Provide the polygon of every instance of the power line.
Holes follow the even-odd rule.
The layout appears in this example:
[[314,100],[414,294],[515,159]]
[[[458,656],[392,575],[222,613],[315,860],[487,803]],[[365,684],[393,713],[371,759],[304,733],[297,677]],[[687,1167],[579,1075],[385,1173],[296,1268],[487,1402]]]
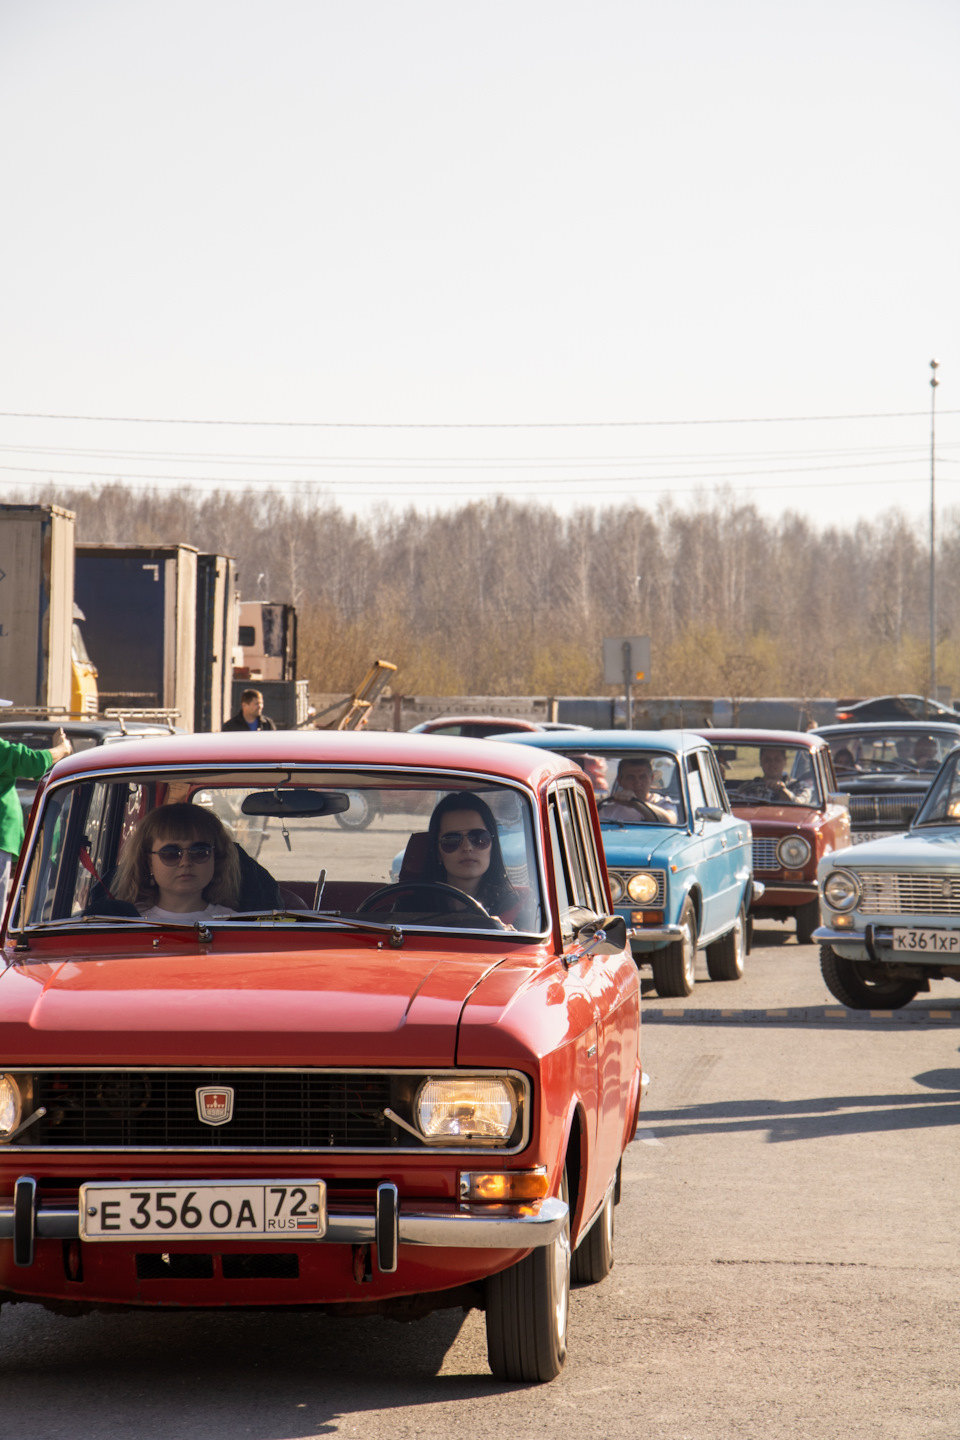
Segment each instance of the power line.
[[[129,479],[230,485],[237,483],[247,485],[272,483],[267,476],[257,480],[247,480],[213,475],[151,474],[133,472],[119,476],[113,471],[77,470],[0,464],[0,472],[58,475],[94,479]],[[687,474],[621,476],[608,478],[622,484],[634,484],[656,482],[671,483],[675,480],[726,480],[751,478],[760,472],[752,471],[706,471]],[[815,473],[831,470],[871,469],[918,463],[908,457],[903,459],[857,462],[850,464],[783,467],[764,470],[765,474],[793,475]],[[521,483],[527,486],[590,483],[593,477],[581,476],[525,476]],[[284,484],[307,485],[321,483],[309,477],[286,480]],[[433,478],[425,476],[417,483],[427,487],[444,482],[443,477]],[[376,484],[381,482],[367,482],[351,479],[351,485]]]
[[[693,419],[659,419],[622,421],[512,422],[359,422],[202,419],[134,416],[107,416],[27,412],[0,412],[0,418],[103,423],[207,426],[249,428],[302,428],[352,430],[496,430],[567,429],[610,429],[755,424],[805,423],[927,417],[924,411],[849,414]],[[956,410],[943,410],[941,414],[957,414]]]
[[[605,468],[626,465],[717,463],[724,460],[737,460],[759,464],[781,459],[820,458],[900,454],[909,460],[925,460],[926,450],[913,445],[878,446],[754,451],[717,451],[710,454],[676,453],[670,454],[602,456],[592,455],[505,456],[353,455],[291,455],[220,453],[43,446],[0,445],[0,453],[61,456],[150,463],[160,461],[226,465],[262,465],[290,467],[309,464],[320,467],[390,468],[412,467],[435,468],[441,466],[471,469],[514,467],[520,469],[567,467],[576,465]],[[956,443],[944,442],[943,449],[957,449]]]
[[[582,476],[529,479],[509,486],[504,480],[489,482],[502,490],[544,485],[590,487],[591,498],[598,493],[622,494],[624,487],[634,487],[638,494],[648,494],[636,487],[659,485],[666,494],[693,494],[700,490],[706,480],[749,479],[758,472],[721,472],[716,474],[669,476],[594,477]],[[166,480],[181,485],[185,483],[211,485],[223,488],[231,486],[232,481],[212,476],[129,475],[120,476],[97,472],[40,470],[29,471],[41,475],[61,475],[83,479],[101,480],[127,488],[143,490]],[[821,488],[844,489],[888,485],[904,486],[904,477],[892,477],[888,479],[804,481],[804,490]],[[462,481],[450,482],[440,477],[433,481],[422,480],[416,488],[434,494],[463,494],[467,488]],[[361,480],[350,479],[350,490],[370,490],[391,494],[391,481]],[[736,491],[789,493],[789,486],[773,484],[738,484],[732,487]],[[329,480],[286,480],[283,487],[306,486],[332,492],[336,486]],[[236,482],[245,491],[261,488],[278,488],[269,479],[249,480]],[[697,481],[692,486],[679,486],[673,482],[678,479]],[[0,466],[0,470],[19,472],[27,467]],[[405,490],[402,497],[408,502],[415,498],[412,492]],[[942,482],[948,485],[960,482],[958,477]],[[773,473],[793,474],[806,472],[787,470]],[[814,467],[822,471],[838,467]]]

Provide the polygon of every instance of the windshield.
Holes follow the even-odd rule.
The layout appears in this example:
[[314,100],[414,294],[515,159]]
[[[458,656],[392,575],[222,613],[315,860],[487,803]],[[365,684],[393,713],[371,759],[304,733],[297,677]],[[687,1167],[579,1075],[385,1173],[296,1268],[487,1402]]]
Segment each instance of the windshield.
[[791,804],[818,807],[822,801],[818,780],[810,752],[806,747],[778,743],[740,742],[735,744],[726,741],[714,743],[714,750],[720,766],[728,796],[732,805],[750,803]]
[[956,746],[960,737],[956,733],[921,729],[908,730],[892,728],[880,730],[848,731],[842,734],[826,736],[831,750],[838,779],[850,778],[858,774],[882,773],[894,771],[932,773],[937,770],[945,755]]
[[591,780],[597,797],[601,824],[652,824],[683,825],[687,818],[678,763],[674,755],[662,752],[632,750],[618,754],[606,750],[601,754],[564,748],[562,752],[585,772]]
[[229,773],[130,773],[57,786],[45,798],[43,820],[13,913],[11,928],[81,924],[100,918],[114,923],[229,924],[239,916],[271,918],[276,914],[318,924],[348,923],[541,932],[545,923],[532,810],[527,792],[484,779],[473,784],[404,773],[233,770]]
[[913,827],[934,824],[960,824],[960,751],[956,751],[945,763],[933,783],[921,808],[913,821]]

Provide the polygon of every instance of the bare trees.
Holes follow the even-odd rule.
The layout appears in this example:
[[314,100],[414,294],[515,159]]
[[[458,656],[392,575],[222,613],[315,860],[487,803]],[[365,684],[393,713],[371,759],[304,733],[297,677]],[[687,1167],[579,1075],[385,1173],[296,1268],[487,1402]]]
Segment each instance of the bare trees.
[[[291,498],[272,486],[212,494],[135,492],[118,483],[97,491],[57,492],[43,496],[77,511],[79,539],[167,544],[174,538],[236,558],[244,597],[294,601],[300,614],[301,666],[317,690],[348,690],[373,658],[389,658],[400,665],[399,682],[408,694],[602,693],[601,642],[605,635],[650,634],[653,643],[654,687],[660,694],[862,694],[923,689],[927,668],[927,560],[925,540],[895,513],[862,521],[852,531],[817,530],[795,514],[768,521],[751,505],[724,494],[682,509],[665,500],[654,513],[631,504],[561,517],[547,507],[500,499],[434,514],[388,511],[358,518],[312,496]],[[946,516],[941,525],[939,674],[960,683],[960,520]]]

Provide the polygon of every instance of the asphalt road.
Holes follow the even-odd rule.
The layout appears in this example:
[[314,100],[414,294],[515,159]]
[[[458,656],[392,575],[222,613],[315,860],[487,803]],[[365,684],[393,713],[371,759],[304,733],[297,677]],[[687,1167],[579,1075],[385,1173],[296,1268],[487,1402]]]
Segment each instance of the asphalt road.
[[482,1315],[445,1311],[417,1324],[260,1314],[155,1314],[58,1318],[33,1307],[4,1307],[0,1319],[0,1407],[4,1433],[21,1440],[133,1437],[169,1440],[296,1440],[314,1436],[447,1437],[461,1434],[627,1436],[655,1440],[861,1440],[930,1440],[960,1437],[959,1170],[955,1128],[960,1117],[960,987],[944,982],[894,1017],[853,1016],[834,1003],[820,980],[815,947],[798,947],[791,932],[765,925],[741,983],[711,984],[705,973],[689,1002],[645,997],[644,1062],[651,1079],[637,1136],[626,1157],[615,1270],[602,1284],[573,1292],[567,1366],[553,1385],[526,1388],[495,1383],[487,1371]]

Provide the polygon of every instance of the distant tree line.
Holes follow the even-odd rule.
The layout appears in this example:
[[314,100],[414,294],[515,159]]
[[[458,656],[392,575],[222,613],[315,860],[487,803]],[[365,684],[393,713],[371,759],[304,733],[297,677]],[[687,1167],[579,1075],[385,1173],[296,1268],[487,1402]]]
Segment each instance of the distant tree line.
[[[316,691],[348,691],[374,657],[398,664],[398,685],[406,694],[603,694],[602,638],[649,633],[652,639],[651,694],[850,696],[902,691],[925,693],[929,668],[929,568],[926,536],[894,510],[845,530],[816,528],[793,513],[773,520],[727,494],[684,509],[665,499],[654,511],[628,504],[560,516],[547,507],[500,499],[434,514],[373,510],[361,520],[330,504],[265,488],[230,493],[142,492],[115,483],[97,490],[59,490],[32,496],[76,511],[78,540],[106,543],[187,543],[237,558],[242,596],[292,602],[299,608],[301,670]],[[960,675],[960,516],[942,518],[938,554],[938,677],[954,687]]]

